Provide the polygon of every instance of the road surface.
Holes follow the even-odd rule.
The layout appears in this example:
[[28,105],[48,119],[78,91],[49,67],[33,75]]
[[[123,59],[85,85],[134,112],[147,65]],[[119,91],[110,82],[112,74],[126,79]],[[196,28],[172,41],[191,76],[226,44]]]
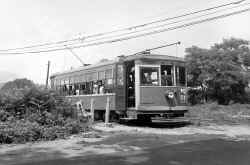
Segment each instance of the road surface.
[[250,140],[249,132],[244,134],[250,127],[246,126],[242,127],[241,126],[233,127],[229,126],[225,127],[190,128],[160,129],[150,128],[151,133],[143,133],[142,130],[149,130],[147,129],[133,128],[132,130],[122,131],[115,131],[115,127],[110,129],[114,131],[98,132],[102,136],[94,138],[84,138],[77,136],[70,139],[50,142],[44,142],[32,144],[14,145],[0,146],[0,165],[7,165],[88,165],[125,165],[129,164],[144,165],[215,165],[250,165]]

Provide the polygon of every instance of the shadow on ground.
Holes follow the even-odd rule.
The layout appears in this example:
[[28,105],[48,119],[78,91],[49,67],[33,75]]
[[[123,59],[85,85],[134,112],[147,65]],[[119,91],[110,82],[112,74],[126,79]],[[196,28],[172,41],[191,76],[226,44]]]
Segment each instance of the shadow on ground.
[[[131,164],[156,165],[154,164],[161,165],[209,165],[213,164],[228,165],[233,165],[237,164],[242,165],[249,165],[250,159],[250,141],[233,141],[218,139],[211,139],[213,140],[208,140],[191,142],[171,145],[167,145],[155,148],[150,148],[145,150],[145,152],[135,155],[101,155],[86,157],[76,157],[69,159],[58,159],[47,161],[37,162],[36,165],[99,165],[101,164],[106,165],[124,165]],[[25,163],[25,165],[32,165],[35,163]],[[23,163],[18,165],[24,165]]]
[[136,120],[131,120],[127,121],[121,121],[118,123],[129,126],[142,127],[159,128],[178,128],[186,126],[191,125],[191,122],[190,121],[174,122],[168,122],[170,121],[162,122],[163,121],[157,122],[158,121],[150,122],[143,122]]

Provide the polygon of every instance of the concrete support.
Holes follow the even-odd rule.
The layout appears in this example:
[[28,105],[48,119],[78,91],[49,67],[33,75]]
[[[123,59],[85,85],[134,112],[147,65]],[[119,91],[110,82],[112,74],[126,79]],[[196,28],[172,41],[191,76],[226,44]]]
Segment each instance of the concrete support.
[[109,123],[110,109],[110,98],[108,95],[107,100],[106,106],[105,119],[105,124],[108,124]]
[[91,113],[91,122],[94,122],[94,100],[95,99],[91,98],[91,103],[90,107]]

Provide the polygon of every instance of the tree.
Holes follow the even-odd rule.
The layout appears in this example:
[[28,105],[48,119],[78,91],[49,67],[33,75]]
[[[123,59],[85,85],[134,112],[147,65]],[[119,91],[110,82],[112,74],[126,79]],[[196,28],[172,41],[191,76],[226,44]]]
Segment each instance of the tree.
[[22,79],[17,79],[13,81],[10,81],[4,84],[0,90],[0,106],[8,104],[10,104],[15,101],[18,100],[24,96],[27,91],[33,88],[35,88],[35,84],[30,80],[24,78]]
[[187,62],[188,78],[188,85],[191,86],[200,86],[203,82],[204,78],[203,77],[205,73],[203,72],[205,71],[204,68],[209,60],[209,52],[207,49],[203,49],[196,46],[192,46],[191,48],[186,48],[186,55],[185,57]]
[[74,109],[69,101],[59,95],[56,91],[48,90],[40,86],[34,84],[31,80],[25,79],[17,79],[6,83],[0,91],[0,110],[3,110],[11,114],[16,117],[21,118],[25,118],[23,117],[32,114],[36,114],[34,115],[42,117],[45,113],[50,113],[56,116],[60,114],[64,117],[73,117],[74,113],[73,114]]
[[[249,67],[250,66],[250,54],[249,53],[247,53],[244,55],[243,61],[244,65]],[[249,48],[246,48],[246,49],[249,49]],[[246,52],[247,52],[247,51]]]
[[32,81],[25,78],[21,79],[15,79],[14,81],[10,81],[6,83],[2,86],[1,90],[5,91],[9,90],[18,89],[22,89],[33,88],[35,85]]
[[244,89],[246,85],[246,75],[244,74],[243,67],[247,60],[250,55],[250,51],[248,47],[249,42],[241,39],[229,38],[231,39],[224,39],[222,43],[216,44],[209,49],[205,49],[199,48],[194,46],[186,49],[186,57],[188,69],[188,72],[191,77],[189,80],[189,85],[194,86],[205,84],[208,88],[207,93],[210,99],[216,100],[221,104],[228,104],[232,100],[236,102],[244,102],[245,93]]

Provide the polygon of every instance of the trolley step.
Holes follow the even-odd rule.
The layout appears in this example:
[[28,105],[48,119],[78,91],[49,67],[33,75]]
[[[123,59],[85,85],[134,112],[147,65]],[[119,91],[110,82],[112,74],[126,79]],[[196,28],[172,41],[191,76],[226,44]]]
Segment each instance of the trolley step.
[[172,118],[168,118],[158,117],[154,117],[156,118],[151,118],[152,122],[163,123],[167,123],[171,124],[172,122],[172,124],[177,123],[190,123],[190,120],[189,119],[184,117]]
[[132,118],[120,118],[120,121],[133,121],[138,119]]

